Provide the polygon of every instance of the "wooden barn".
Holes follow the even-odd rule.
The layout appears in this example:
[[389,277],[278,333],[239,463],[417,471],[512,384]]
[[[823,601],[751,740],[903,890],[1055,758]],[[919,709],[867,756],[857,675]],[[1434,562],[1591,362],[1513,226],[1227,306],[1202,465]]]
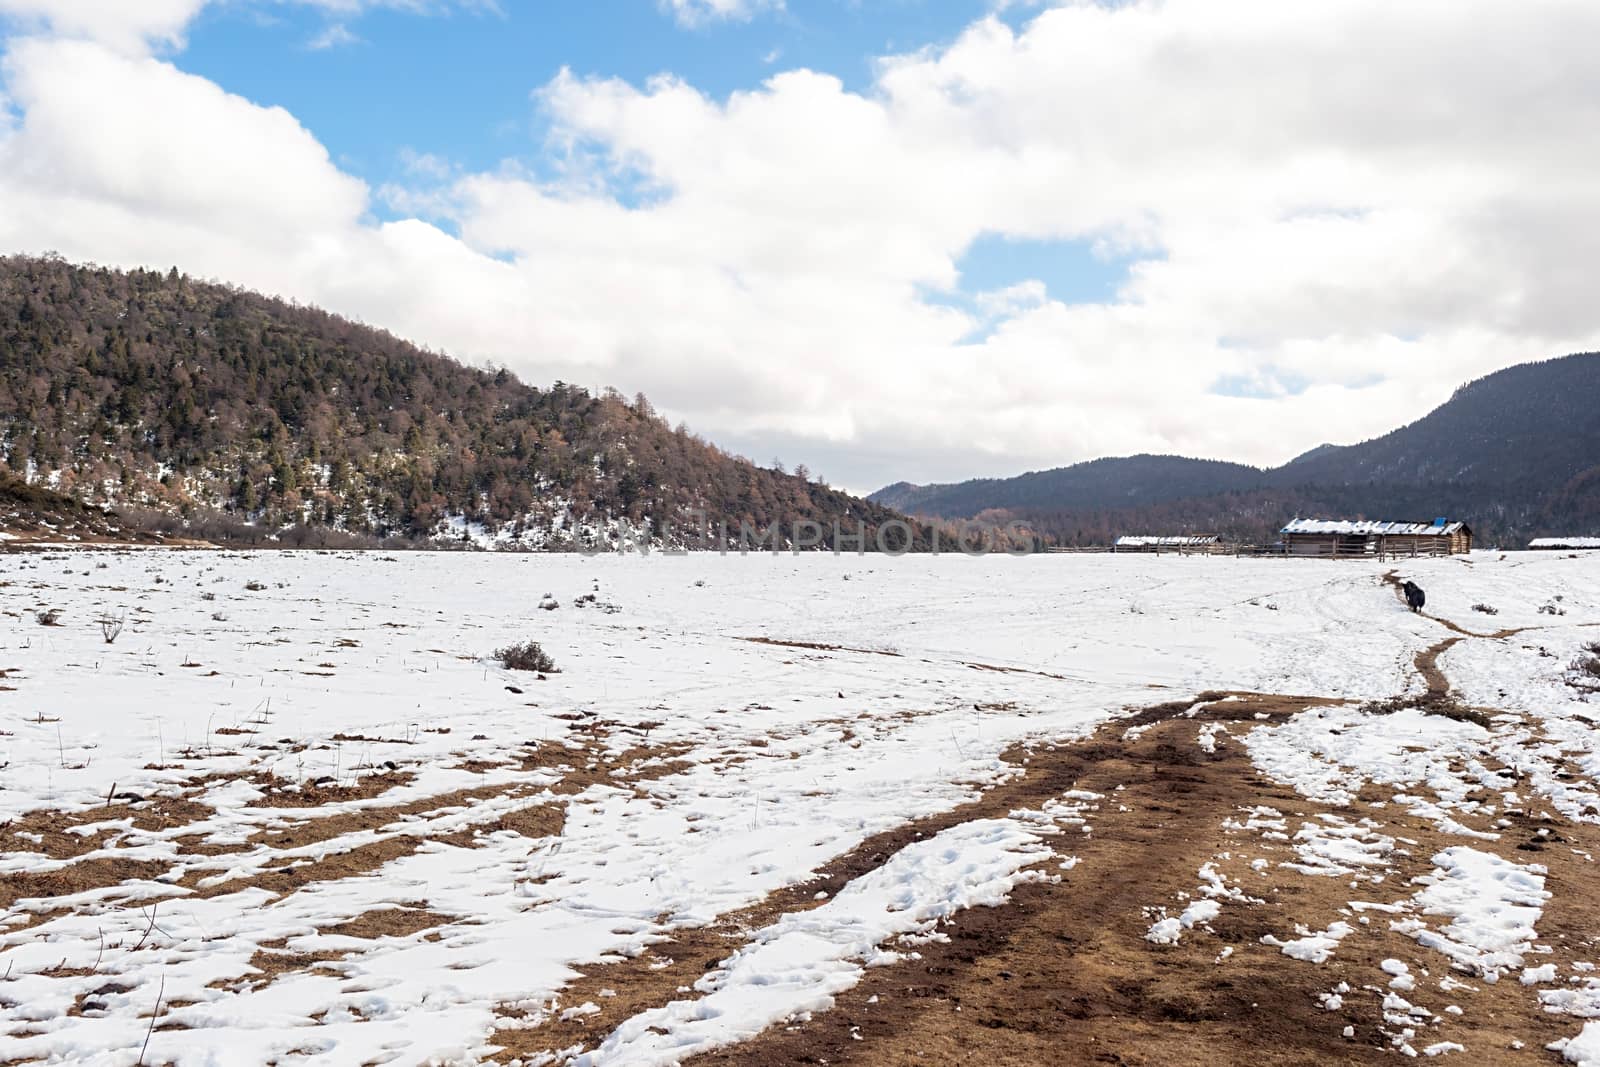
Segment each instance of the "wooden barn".
[[1125,535],[1117,538],[1112,549],[1114,553],[1176,553],[1187,554],[1193,553],[1208,554],[1217,551],[1219,547],[1218,535]]
[[1533,539],[1528,546],[1530,550],[1587,550],[1600,549],[1600,537],[1580,537],[1554,537]]
[[1453,555],[1471,552],[1473,532],[1465,522],[1436,519],[1433,523],[1356,520],[1294,519],[1281,530],[1285,555],[1332,558]]

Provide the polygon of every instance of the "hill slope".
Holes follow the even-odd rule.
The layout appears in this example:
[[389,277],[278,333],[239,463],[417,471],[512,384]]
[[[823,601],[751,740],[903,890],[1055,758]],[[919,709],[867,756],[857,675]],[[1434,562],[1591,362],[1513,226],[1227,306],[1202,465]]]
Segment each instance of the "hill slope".
[[1600,530],[1600,385],[1600,354],[1590,353],[1515,366],[1465,385],[1446,403],[1417,422],[1354,446],[1321,446],[1272,471],[1172,457],[1140,456],[1101,460],[1009,478],[920,487],[898,482],[868,498],[914,513],[955,519],[1001,510],[1066,543],[1094,543],[1129,530],[1168,532],[1212,531],[1252,540],[1266,537],[1292,515],[1318,513],[1400,518],[1465,517],[1486,539],[1511,541],[1543,533],[1585,533]]
[[901,511],[940,518],[966,518],[990,509],[1100,509],[1138,506],[1200,495],[1261,487],[1266,484],[1264,471],[1243,465],[1173,456],[1139,455],[1131,457],[1099,459],[1063,468],[1028,473],[1008,479],[982,479],[947,485],[914,486],[902,481],[872,494],[869,499]]
[[754,466],[660,419],[641,396],[630,403],[614,392],[598,397],[570,385],[530,388],[508,373],[473,369],[374,329],[323,312],[178,275],[75,266],[55,259],[0,258],[0,466],[90,504],[140,506],[196,519],[221,514],[269,529],[300,525],[375,536],[478,537],[535,546],[571,543],[574,526],[618,517],[683,523],[682,509],[699,508],[736,526],[802,519],[874,525],[895,513],[801,478]]
[[1448,483],[1508,487],[1530,482],[1548,491],[1600,462],[1600,355],[1592,353],[1518,365],[1464,385],[1447,402],[1418,421],[1362,444],[1317,449],[1272,472],[1278,484],[1413,484]]

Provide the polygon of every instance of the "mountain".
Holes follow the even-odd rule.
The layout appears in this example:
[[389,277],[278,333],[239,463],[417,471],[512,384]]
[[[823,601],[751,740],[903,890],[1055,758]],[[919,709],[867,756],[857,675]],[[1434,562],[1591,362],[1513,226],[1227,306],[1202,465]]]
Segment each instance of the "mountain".
[[918,486],[900,482],[872,494],[868,499],[900,511],[937,518],[968,518],[988,510],[1053,509],[1072,510],[1132,507],[1200,495],[1265,486],[1265,472],[1245,465],[1164,455],[1139,455],[1131,457],[1099,459],[1063,468],[1028,473],[1008,479],[982,479],[953,484]]
[[811,520],[852,530],[898,518],[894,512],[804,478],[753,465],[658,417],[643,396],[595,395],[565,383],[536,389],[503,370],[473,369],[388,334],[321,311],[179,274],[71,265],[57,258],[0,257],[0,469],[79,504],[139,509],[208,534],[278,535],[289,530],[297,542],[328,543],[329,535],[489,541],[533,547],[570,546],[577,528],[615,532],[619,520],[685,523],[682,510],[696,508],[731,525]]
[[1531,482],[1547,492],[1600,462],[1600,355],[1592,353],[1517,365],[1464,385],[1446,403],[1414,423],[1362,444],[1315,449],[1273,472],[1279,484],[1357,485],[1466,484],[1510,488]]
[[1528,536],[1600,532],[1600,373],[1600,354],[1588,353],[1515,366],[1462,386],[1446,403],[1419,420],[1373,440],[1350,446],[1320,445],[1278,468],[1267,470],[1174,457],[1139,456],[1097,460],[1049,471],[932,487],[896,483],[868,497],[914,514],[952,519],[975,517],[1021,519],[1036,531],[1064,544],[1100,543],[1122,532],[1216,532],[1246,540],[1268,539],[1288,517],[1314,514],[1426,519],[1442,515],[1469,520],[1484,543],[1515,542]]

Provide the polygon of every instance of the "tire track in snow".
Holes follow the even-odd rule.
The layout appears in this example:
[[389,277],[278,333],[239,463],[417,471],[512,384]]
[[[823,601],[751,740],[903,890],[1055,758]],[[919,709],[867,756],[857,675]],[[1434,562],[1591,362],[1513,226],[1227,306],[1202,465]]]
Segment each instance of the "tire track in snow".
[[[621,1022],[694,995],[684,991],[781,916],[809,911],[838,896],[846,886],[872,875],[912,846],[948,831],[985,820],[1001,820],[1020,810],[1036,810],[1081,787],[1086,775],[1104,774],[1104,763],[1124,768],[1122,734],[1175,720],[1177,730],[1193,732],[1201,722],[1256,722],[1258,717],[1281,718],[1310,707],[1338,702],[1306,697],[1264,697],[1216,692],[1201,695],[1213,704],[1197,713],[1194,702],[1163,703],[1120,717],[1087,740],[1062,745],[1012,749],[1005,758],[1024,772],[988,789],[978,800],[875,836],[819,872],[813,880],[785,888],[755,907],[723,918],[710,926],[681,931],[635,959],[591,967],[565,990],[559,1001],[538,1011],[518,1010],[490,1042],[503,1048],[497,1060],[571,1059],[596,1048]],[[1170,841],[1168,820],[1218,823],[1232,808],[1207,806],[1189,812],[1180,805],[1193,784],[1181,758],[1170,769],[1158,761],[1154,765],[1164,795],[1159,818],[1130,835],[1154,846]],[[1197,852],[1182,876],[1193,889],[1196,870],[1207,858]],[[1104,832],[1099,827],[1115,797],[1107,797],[1092,822],[1097,840]],[[1063,842],[1063,851],[1076,852],[1081,846],[1074,834]],[[1187,839],[1192,831],[1184,828],[1177,836]]]

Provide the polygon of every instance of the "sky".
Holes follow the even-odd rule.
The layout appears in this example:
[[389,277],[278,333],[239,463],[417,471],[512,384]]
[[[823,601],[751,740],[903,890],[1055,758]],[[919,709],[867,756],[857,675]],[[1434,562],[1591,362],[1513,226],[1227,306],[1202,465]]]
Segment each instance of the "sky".
[[1600,254],[1600,69],[1587,53],[1600,34],[1600,4],[1577,0],[526,0],[0,0],[0,252],[56,252],[72,260],[179,270],[322,306],[479,365],[507,366],[535,386],[559,381],[645,393],[663,415],[756,462],[801,464],[845,489],[1018,473],[1108,455],[1173,452],[1271,466],[1321,443],[1364,440],[1422,416],[1464,382],[1514,363],[1600,348],[1600,307],[1587,280]]

